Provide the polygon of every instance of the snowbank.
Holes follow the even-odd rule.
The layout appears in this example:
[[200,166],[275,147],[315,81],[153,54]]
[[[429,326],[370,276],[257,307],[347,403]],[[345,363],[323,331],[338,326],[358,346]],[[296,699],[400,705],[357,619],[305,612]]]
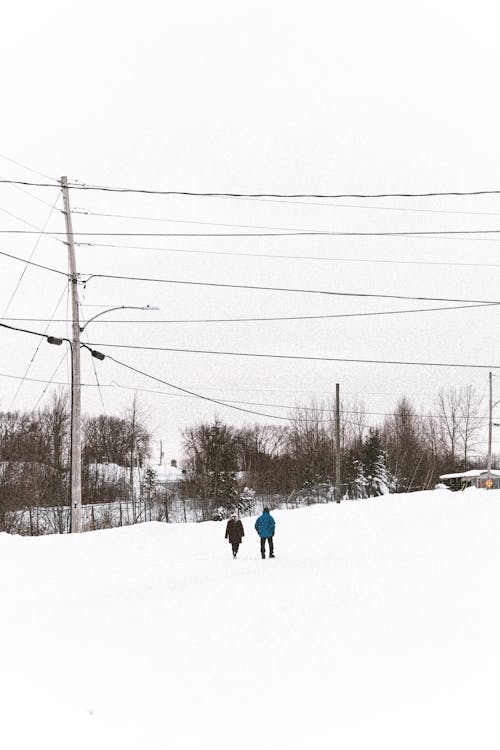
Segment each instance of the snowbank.
[[169,748],[195,750],[321,748],[443,748],[457,746],[497,748],[500,739],[496,716],[497,673],[500,665],[498,576],[500,568],[500,491],[453,493],[438,490],[407,495],[392,495],[362,502],[322,505],[291,511],[276,511],[276,559],[261,561],[252,519],[244,519],[246,535],[237,561],[232,559],[222,523],[168,525],[152,523],[73,536],[30,538],[0,535],[0,555],[3,651],[0,700],[2,744],[7,750]]

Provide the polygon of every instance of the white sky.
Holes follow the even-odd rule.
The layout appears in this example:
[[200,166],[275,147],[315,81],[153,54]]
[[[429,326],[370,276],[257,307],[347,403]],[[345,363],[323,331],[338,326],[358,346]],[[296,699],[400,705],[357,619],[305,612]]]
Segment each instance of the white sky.
[[[19,2],[4,8],[0,36],[2,83],[1,153],[48,175],[107,185],[194,191],[263,192],[378,192],[499,189],[498,20],[494,3],[244,2],[46,2]],[[321,321],[192,325],[92,323],[89,327],[90,341],[192,348],[328,356],[499,364],[496,307],[475,310]],[[114,350],[101,346],[101,350],[177,385],[219,398],[286,404],[333,392],[337,381],[345,398],[363,398],[368,411],[389,411],[403,392],[419,407],[428,408],[439,388],[470,383],[487,394],[487,371],[287,361]],[[78,247],[79,271],[343,291],[499,300],[499,268],[298,260],[188,254],[162,251]],[[124,215],[269,227],[355,231],[500,229],[500,197],[323,201],[327,206],[211,198],[160,197],[72,191],[72,208]],[[350,313],[420,307],[419,303],[92,280],[82,300],[89,305],[157,305],[158,313],[122,312],[123,319],[223,317]],[[498,262],[498,240],[304,237],[294,238],[119,238],[116,243],[182,250],[249,252],[340,258],[488,264]],[[143,393],[141,399],[157,438],[164,437],[167,458],[179,455],[178,428],[213,416],[215,407],[191,399]],[[65,278],[30,267],[8,309],[7,317],[50,317],[62,295],[56,318],[66,318]],[[217,226],[74,215],[74,231],[217,232]],[[0,229],[28,229],[5,210],[41,228],[50,209],[10,185],[0,186]],[[2,331],[2,374],[23,375],[38,343],[29,336]],[[156,388],[154,383],[106,361],[96,363],[101,383]],[[0,257],[1,317],[24,267],[19,262]],[[42,342],[28,377],[50,379],[63,352]],[[65,247],[51,238],[43,238],[32,260],[66,271]],[[3,235],[0,249],[28,258],[37,236]],[[107,413],[121,413],[134,392],[106,386],[103,396]],[[13,407],[32,409],[43,390],[44,384],[24,382]],[[0,157],[0,177],[38,181],[38,176]],[[0,377],[0,408],[10,408],[19,380]],[[85,388],[82,409],[92,414],[102,408],[96,388]],[[253,418],[217,407],[223,419],[238,425]],[[83,352],[83,382],[96,383],[90,358]],[[63,214],[53,213],[48,228],[63,231]],[[46,201],[56,200],[55,189],[31,189]],[[65,335],[66,325],[53,323],[48,332]],[[67,365],[62,366],[55,379],[67,380]],[[43,323],[24,323],[25,327],[44,330]],[[286,410],[254,407],[281,415]],[[89,316],[100,308],[83,308]]]

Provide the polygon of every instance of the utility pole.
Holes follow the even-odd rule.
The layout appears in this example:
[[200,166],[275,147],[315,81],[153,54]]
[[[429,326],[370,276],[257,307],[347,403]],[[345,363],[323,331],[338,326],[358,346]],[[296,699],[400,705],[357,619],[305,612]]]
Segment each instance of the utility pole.
[[336,468],[335,475],[336,479],[335,498],[337,503],[340,503],[341,499],[341,470],[340,425],[340,402],[339,385],[337,382],[336,387],[335,418],[335,430],[336,438],[335,436],[336,448]]
[[[137,521],[137,517],[136,502],[134,488],[134,432],[132,432],[131,454],[130,461],[130,474],[129,478],[130,486],[130,494],[132,509],[133,523],[135,524]],[[132,429],[134,430],[134,426]]]
[[130,474],[129,478],[130,484],[130,496],[132,508],[133,523],[137,523],[137,512],[134,488],[134,460],[135,440],[136,418],[136,394],[134,394],[133,405],[132,403],[131,426],[131,440],[130,463]]
[[71,347],[72,365],[71,412],[71,533],[82,533],[81,463],[81,380],[80,357],[80,326],[79,319],[77,278],[72,222],[67,177],[63,176],[60,181],[63,197],[67,237],[67,242],[71,288],[72,314],[72,343]]
[[492,450],[492,442],[493,410],[492,378],[492,373],[490,370],[489,375],[489,413],[488,436],[488,445],[487,468],[487,476],[486,485],[489,490],[492,484],[491,479]]

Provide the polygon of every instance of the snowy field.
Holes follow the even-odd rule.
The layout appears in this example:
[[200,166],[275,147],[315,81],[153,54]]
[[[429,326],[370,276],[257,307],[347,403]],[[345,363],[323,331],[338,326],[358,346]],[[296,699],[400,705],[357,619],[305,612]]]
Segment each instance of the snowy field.
[[28,538],[0,535],[2,665],[0,694],[1,744],[5,750],[108,750],[164,748],[197,750],[319,748],[449,749],[447,748],[499,748],[498,703],[500,652],[500,491],[472,490],[453,494],[443,490],[276,512],[276,559],[261,561],[252,519],[243,519],[246,533],[238,560],[233,560],[224,536],[224,523],[148,524],[70,536]]

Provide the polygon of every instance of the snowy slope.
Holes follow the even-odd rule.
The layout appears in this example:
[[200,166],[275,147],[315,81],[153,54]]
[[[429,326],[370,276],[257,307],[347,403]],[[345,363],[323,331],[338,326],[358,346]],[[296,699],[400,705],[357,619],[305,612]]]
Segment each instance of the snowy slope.
[[252,519],[243,519],[246,533],[238,560],[232,560],[221,523],[164,525],[155,523],[70,537],[19,538],[0,534],[2,664],[0,698],[2,746],[9,750],[163,748],[188,749],[305,748],[499,748],[500,734],[496,717],[500,656],[500,491],[435,491],[277,512],[276,559],[261,561]]

